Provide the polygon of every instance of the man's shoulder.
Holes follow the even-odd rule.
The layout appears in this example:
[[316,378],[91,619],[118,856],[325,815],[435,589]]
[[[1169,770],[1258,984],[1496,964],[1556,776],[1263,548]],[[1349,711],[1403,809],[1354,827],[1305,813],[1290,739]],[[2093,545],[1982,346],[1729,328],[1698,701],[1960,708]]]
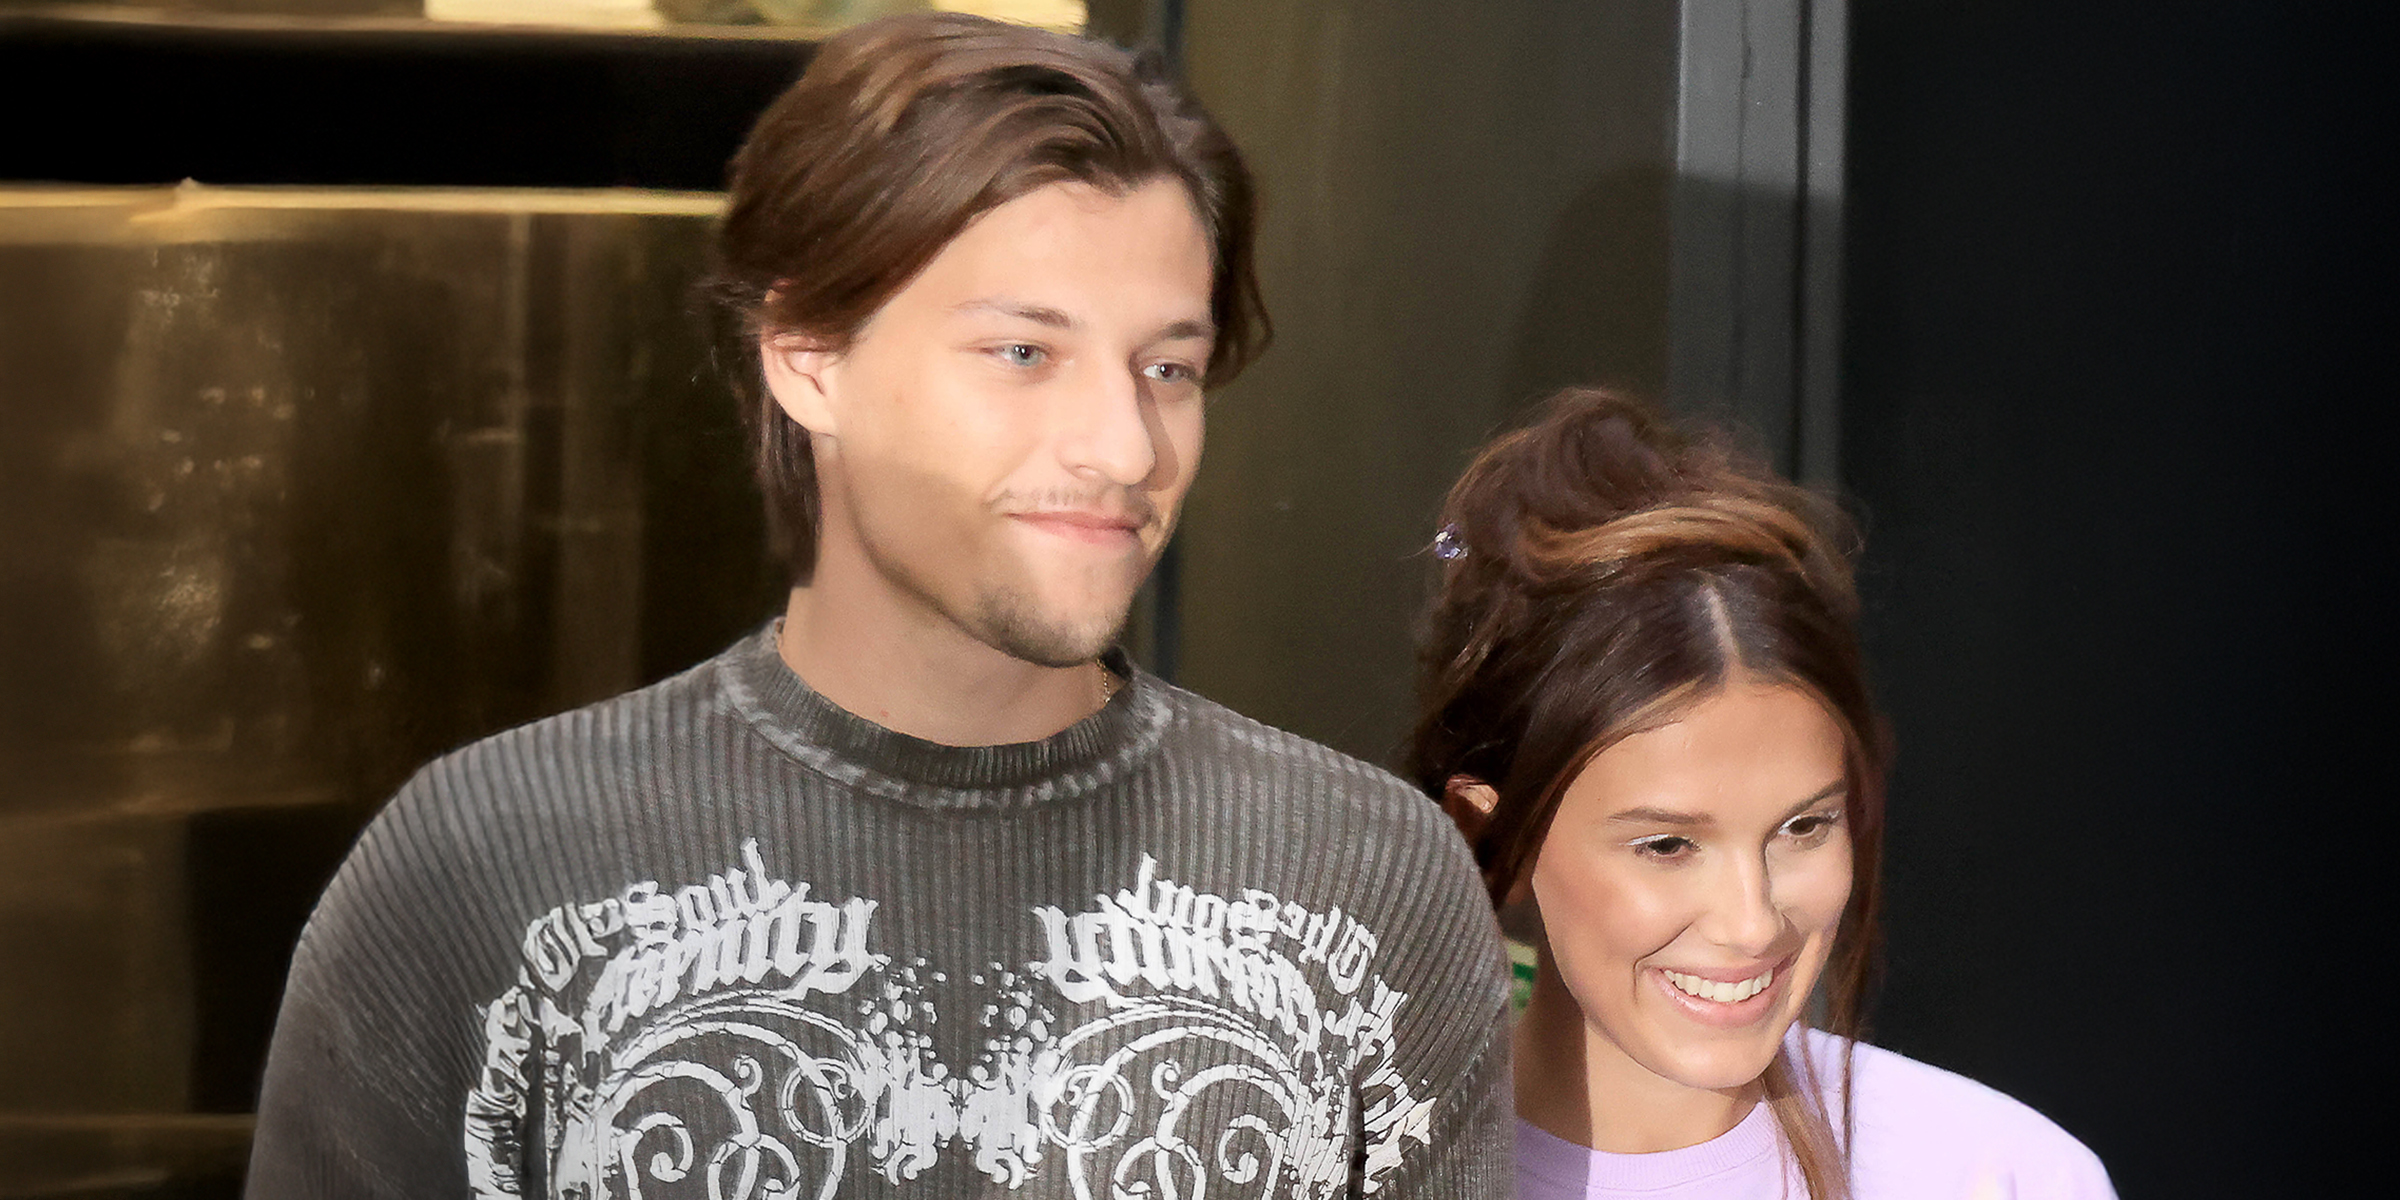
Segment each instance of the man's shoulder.
[[655,683],[479,738],[429,760],[402,786],[382,815],[387,822],[434,807],[453,820],[462,812],[498,814],[527,809],[554,816],[558,807],[584,808],[620,789],[634,776],[653,774],[662,763],[691,755],[674,753],[725,724],[726,703],[716,669],[718,660],[710,659]]
[[674,781],[681,764],[718,760],[703,746],[690,746],[695,730],[723,724],[710,661],[655,684],[490,735],[436,757],[418,769],[366,824],[320,902],[311,924],[321,942],[373,914],[403,909],[433,937],[456,938],[462,928],[480,931],[471,941],[478,954],[492,945],[514,945],[527,918],[584,882],[580,876],[662,848],[661,797],[706,792]]
[[1334,820],[1359,827],[1361,833],[1452,843],[1464,844],[1438,804],[1388,770],[1295,733],[1256,720],[1196,693],[1169,685],[1164,687],[1173,714],[1168,753],[1210,762],[1210,771],[1193,777],[1219,779],[1236,800],[1249,799],[1288,819],[1311,822]]
[[1162,685],[1182,733],[1183,752],[1218,757],[1237,767],[1247,766],[1254,773],[1295,781],[1312,781],[1372,795],[1380,799],[1404,799],[1421,808],[1426,796],[1384,768],[1300,735],[1256,720],[1208,698],[1174,685]]

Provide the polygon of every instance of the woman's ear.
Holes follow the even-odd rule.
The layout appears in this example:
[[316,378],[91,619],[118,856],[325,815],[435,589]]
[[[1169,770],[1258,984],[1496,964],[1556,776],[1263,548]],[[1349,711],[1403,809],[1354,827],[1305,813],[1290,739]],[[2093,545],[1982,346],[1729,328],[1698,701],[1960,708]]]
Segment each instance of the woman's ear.
[[1462,774],[1451,776],[1445,786],[1443,809],[1471,843],[1479,839],[1497,805],[1498,796],[1495,788],[1481,780]]
[[765,384],[778,406],[791,419],[812,434],[838,437],[834,378],[840,357],[819,339],[792,333],[770,333],[759,336],[758,345]]
[[[1453,775],[1446,784],[1442,807],[1471,843],[1476,842],[1489,823],[1499,800],[1496,788],[1471,776]],[[1503,930],[1509,937],[1535,945],[1542,944],[1543,933],[1538,907],[1533,903],[1529,870],[1516,880],[1508,895],[1502,899],[1497,915]]]

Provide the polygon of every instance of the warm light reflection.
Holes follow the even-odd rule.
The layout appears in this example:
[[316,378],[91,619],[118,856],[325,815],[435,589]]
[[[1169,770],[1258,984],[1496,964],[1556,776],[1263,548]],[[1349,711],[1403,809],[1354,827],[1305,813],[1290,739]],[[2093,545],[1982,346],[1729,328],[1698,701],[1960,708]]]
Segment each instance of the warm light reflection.
[[940,10],[962,12],[1071,32],[1081,31],[1087,20],[1086,0],[943,0],[931,6]]
[[654,28],[666,26],[668,19],[650,0],[425,0],[425,16],[430,20],[489,24],[558,25],[593,28]]
[[[831,29],[890,14],[931,9],[964,12],[1071,32],[1081,30],[1087,18],[1085,0],[879,0],[425,0],[425,17],[438,21],[631,29],[687,25],[761,25],[816,29]],[[306,0],[292,0],[296,7],[305,7]]]

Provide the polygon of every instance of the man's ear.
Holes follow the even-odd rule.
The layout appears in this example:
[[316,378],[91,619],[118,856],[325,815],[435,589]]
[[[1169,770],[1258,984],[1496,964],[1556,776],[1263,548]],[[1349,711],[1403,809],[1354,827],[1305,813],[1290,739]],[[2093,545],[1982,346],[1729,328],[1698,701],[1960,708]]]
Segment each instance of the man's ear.
[[1496,806],[1498,798],[1496,789],[1483,781],[1463,774],[1451,776],[1444,787],[1443,808],[1471,843],[1480,837]]
[[832,395],[832,375],[841,357],[817,339],[794,333],[763,333],[758,342],[764,380],[769,392],[786,415],[812,434],[839,437]]

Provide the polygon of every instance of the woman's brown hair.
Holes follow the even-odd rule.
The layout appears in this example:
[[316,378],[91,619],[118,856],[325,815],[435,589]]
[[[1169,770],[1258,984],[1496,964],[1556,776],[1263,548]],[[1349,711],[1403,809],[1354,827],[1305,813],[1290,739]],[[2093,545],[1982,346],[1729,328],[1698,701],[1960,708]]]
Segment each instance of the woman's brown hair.
[[[1565,788],[1599,751],[1743,676],[1794,686],[1816,697],[1843,727],[1848,745],[1846,819],[1852,842],[1854,882],[1821,983],[1825,1029],[1853,1040],[1861,1036],[1877,947],[1885,736],[1868,694],[1860,649],[1851,563],[1856,540],[1835,506],[1735,451],[1722,433],[1680,434],[1640,403],[1602,391],[1574,388],[1550,398],[1530,424],[1486,446],[1448,495],[1435,548],[1444,565],[1420,649],[1420,717],[1406,762],[1417,785],[1439,798],[1459,779],[1490,785],[1498,798],[1470,840],[1495,905],[1503,902],[1529,874]],[[1849,1040],[1838,1068],[1842,1136],[1836,1137],[1802,1038],[1799,1056],[1780,1051],[1762,1080],[1767,1099],[1814,1200],[1847,1200]]]
[[959,14],[924,12],[860,24],[824,41],[801,78],[760,117],[732,164],[728,204],[705,292],[728,317],[725,358],[739,395],[774,539],[801,583],[813,572],[818,505],[808,433],[779,411],[760,376],[756,341],[763,334],[799,334],[835,351],[845,349],[871,316],[981,214],[1050,183],[1079,182],[1119,195],[1158,178],[1186,187],[1214,247],[1212,317],[1217,332],[1205,382],[1220,385],[1260,352],[1271,336],[1252,265],[1255,206],[1251,178],[1229,138],[1151,55],[1140,56],[1105,43]]

